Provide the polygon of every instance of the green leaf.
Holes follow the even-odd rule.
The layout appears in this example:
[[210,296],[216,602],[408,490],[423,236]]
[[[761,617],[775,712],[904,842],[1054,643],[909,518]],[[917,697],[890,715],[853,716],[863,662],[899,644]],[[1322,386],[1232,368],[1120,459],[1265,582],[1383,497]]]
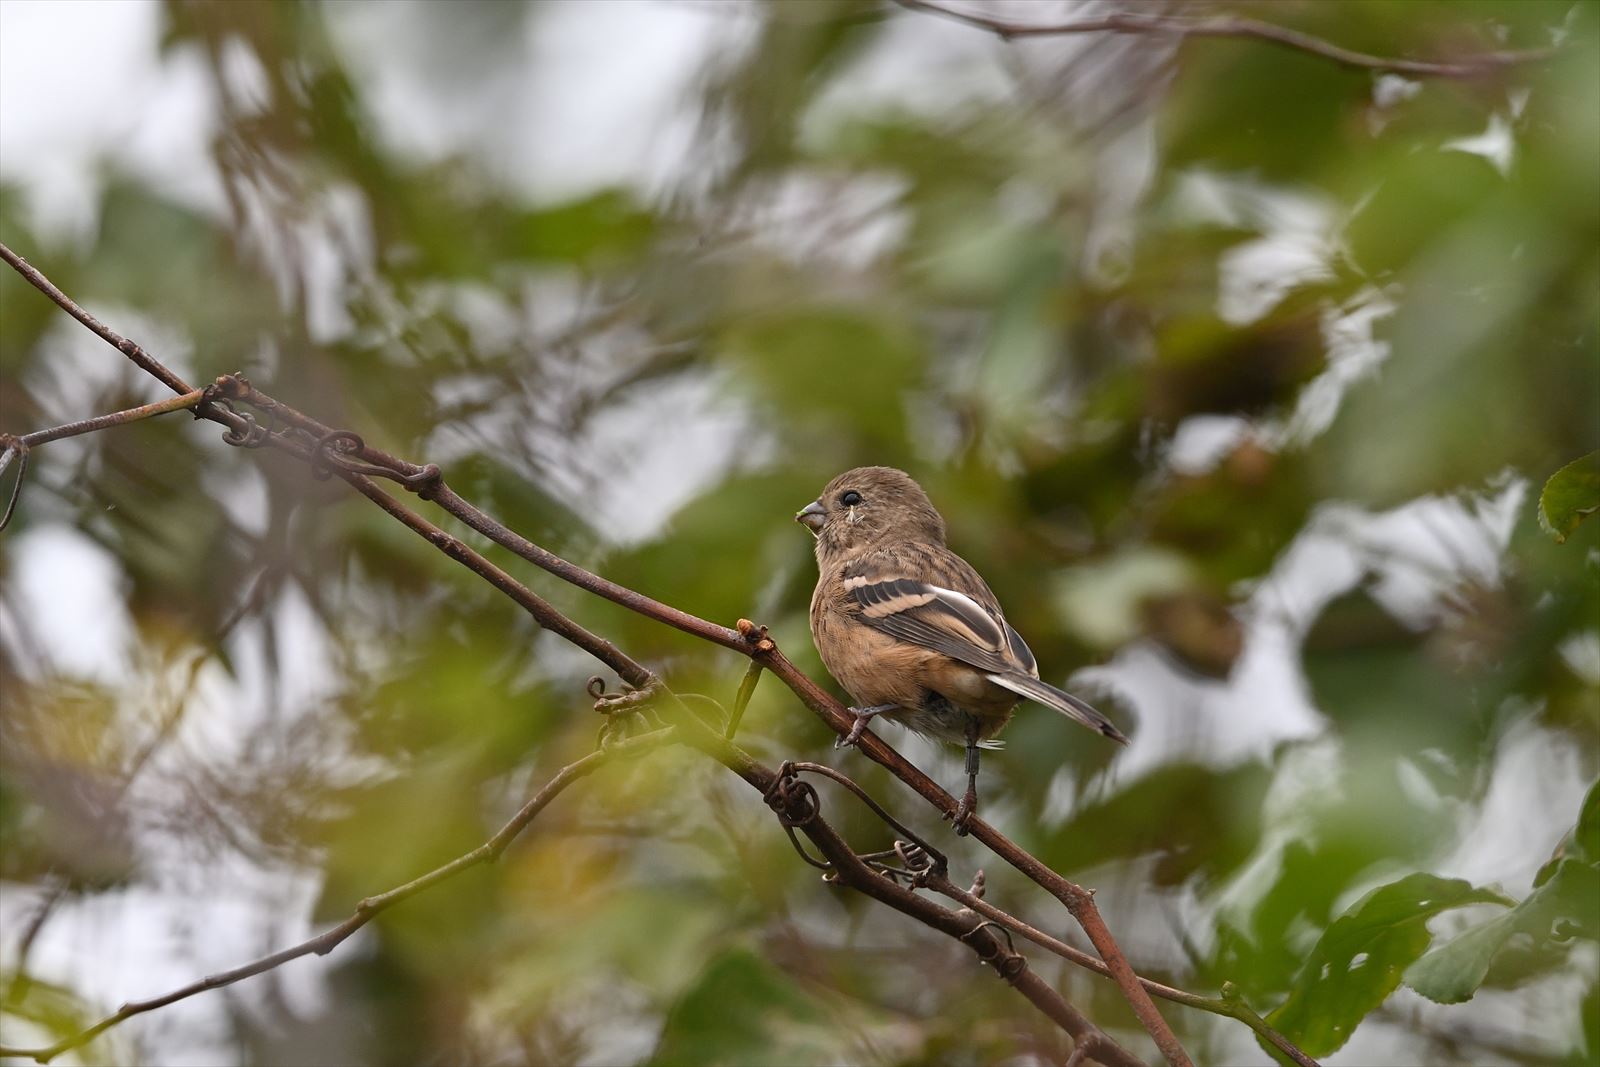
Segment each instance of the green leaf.
[[1517,927],[1517,912],[1512,910],[1471,928],[1420,958],[1407,969],[1404,976],[1405,984],[1420,994],[1439,1003],[1451,1004],[1469,1000],[1483,980],[1494,957]]
[[[1569,858],[1558,861],[1553,874],[1514,909],[1472,928],[1417,960],[1405,973],[1405,983],[1420,994],[1440,1003],[1457,1003],[1470,999],[1482,984],[1496,955],[1515,933],[1528,933],[1542,942],[1555,933],[1600,938],[1600,921],[1596,917],[1596,901],[1600,899],[1600,868]],[[1561,931],[1553,929],[1558,921],[1564,921]]]
[[1576,529],[1582,520],[1600,510],[1600,450],[1596,450],[1562,467],[1547,480],[1540,495],[1539,516],[1541,526],[1559,543],[1564,542]]
[[1405,968],[1422,955],[1431,940],[1426,921],[1444,910],[1475,903],[1506,902],[1499,894],[1474,887],[1468,882],[1418,873],[1374,889],[1333,922],[1315,945],[1285,1002],[1267,1017],[1268,1022],[1312,1056],[1327,1056],[1343,1046],[1361,1020],[1384,1001],[1400,983]]

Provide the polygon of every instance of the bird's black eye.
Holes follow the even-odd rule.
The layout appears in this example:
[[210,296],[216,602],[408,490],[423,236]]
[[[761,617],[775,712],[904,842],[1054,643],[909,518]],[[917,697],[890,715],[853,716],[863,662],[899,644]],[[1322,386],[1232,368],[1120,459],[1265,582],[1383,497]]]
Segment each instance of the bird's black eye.
[[840,496],[840,503],[847,507],[851,507],[859,505],[862,501],[862,497],[860,493],[853,490],[849,490]]

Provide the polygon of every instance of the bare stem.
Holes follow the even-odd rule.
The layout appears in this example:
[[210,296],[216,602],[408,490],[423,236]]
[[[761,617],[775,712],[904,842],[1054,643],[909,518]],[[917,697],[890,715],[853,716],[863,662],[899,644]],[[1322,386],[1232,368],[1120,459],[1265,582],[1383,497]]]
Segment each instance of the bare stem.
[[623,680],[641,689],[646,689],[656,682],[655,675],[612,643],[577,624],[514,578],[463,542],[422,517],[385,492],[369,478],[340,470],[340,475],[354,488],[449,557],[470,569],[525,609],[540,625],[587,652],[616,671]]
[[180,377],[151,356],[134,342],[110,329],[72,300],[22,257],[0,242],[0,257],[33,285],[69,314],[121,352],[134,363],[169,387],[174,393],[189,393],[191,387]]
[[194,407],[204,399],[205,390],[197,389],[169,398],[141,406],[25,434],[18,438],[24,447],[31,448],[53,441],[89,433],[142,420],[147,418]]

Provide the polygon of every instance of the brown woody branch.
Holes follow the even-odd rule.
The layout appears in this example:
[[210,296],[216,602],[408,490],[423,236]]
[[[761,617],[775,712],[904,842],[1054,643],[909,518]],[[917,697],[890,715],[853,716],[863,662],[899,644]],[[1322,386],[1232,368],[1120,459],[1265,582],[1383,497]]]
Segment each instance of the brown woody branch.
[[780,776],[725,739],[696,724],[686,730],[685,741],[715,759],[765,794],[783,826],[802,831],[830,864],[829,881],[865,894],[946,934],[972,949],[978,958],[1074,1038],[1075,1050],[1092,1048],[1096,1059],[1110,1067],[1136,1067],[1140,1062],[1074,1008],[1055,989],[1027,967],[1027,961],[988,928],[993,924],[968,912],[949,910],[901,885],[868,866],[820,814],[820,803],[814,793],[784,797],[774,792]]
[[596,635],[570,619],[513,577],[457,538],[425,519],[385,492],[366,476],[341,471],[340,475],[354,488],[449,557],[470,569],[525,609],[540,626],[584,650],[614,670],[626,682],[642,689],[658,682],[654,674],[607,640]]
[[1313,35],[1256,19],[1237,16],[1200,17],[1121,11],[1097,17],[1050,24],[1026,23],[945,6],[925,0],[891,0],[904,9],[940,16],[993,33],[1005,40],[1092,33],[1137,34],[1179,38],[1229,38],[1263,42],[1325,59],[1347,68],[1416,77],[1475,78],[1513,66],[1546,60],[1559,53],[1559,47],[1481,52],[1445,60],[1419,60],[1382,56],[1349,49]]
[[17,439],[23,447],[31,448],[56,440],[82,435],[168,413],[195,407],[205,399],[205,391],[197,389],[153,403],[25,434]]
[[205,390],[195,390],[184,394],[134,408],[29,433],[21,436],[0,433],[0,474],[16,459],[18,468],[12,490],[0,518],[0,532],[8,526],[20,497],[26,476],[29,452],[32,448],[52,441],[85,434],[175,411],[195,407],[205,399]]
[[[1204,997],[1140,976],[1139,983],[1154,996],[1214,1014],[1227,1016],[1242,1021],[1299,1067],[1319,1067],[1317,1062],[1269,1025],[1238,996],[1231,983],[1224,985],[1224,996],[1217,998]],[[948,877],[939,873],[929,873],[921,882],[929,888],[956,901],[1070,962],[1106,977],[1112,976],[1108,965],[1094,956],[1057,939],[949,881]]]
[[[424,494],[451,514],[514,553],[570,583],[645,616],[746,655],[778,677],[841,736],[848,734],[855,721],[841,705],[784,657],[765,629],[742,621],[736,630],[719,626],[600,577],[541,548],[461,498],[438,475],[429,482]],[[1192,1063],[1126,960],[1095,906],[1091,892],[1059,875],[980,818],[972,818],[968,826],[970,834],[1061,901],[1085,931],[1140,1020],[1173,1067],[1192,1067]],[[956,799],[869,730],[861,736],[858,747],[951,818],[955,816]],[[365,477],[337,468],[345,480],[458,560],[466,563],[469,549],[388,497]],[[324,440],[337,433],[261,393],[242,379],[226,378],[218,381],[224,394],[283,417]],[[349,454],[366,463],[390,468],[390,476],[403,484],[427,468],[361,446]],[[467,564],[483,575],[479,565]],[[625,677],[635,685],[648,684]],[[481,568],[493,567],[484,559]]]
[[0,257],[26,279],[66,312],[121,352],[138,366],[177,393],[187,393],[192,390],[181,378],[150,355],[134,342],[110,329],[78,305],[20,256],[0,243]]
[[[435,502],[485,536],[568,582],[643,615],[750,657],[753,665],[745,680],[752,685],[758,668],[770,669],[809,707],[841,735],[853,724],[842,706],[789,662],[763,629],[742,621],[738,630],[719,626],[599,577],[524,539],[455,494],[444,482],[436,466],[419,466],[367,446],[355,435],[331,429],[259,392],[241,378],[228,376],[215,383],[217,403],[207,398],[196,407],[196,415],[227,426],[231,444],[271,444],[340,477],[437,547],[509,595],[545,626],[595,655],[635,687],[661,686],[653,674],[610,644],[578,626],[472,549],[394,500],[373,482],[374,477],[388,478]],[[1122,955],[1094,905],[1091,892],[1061,877],[981,819],[972,819],[971,834],[1065,904],[1084,929],[1105,962],[1095,969],[1115,977],[1140,1019],[1171,1064],[1187,1065],[1190,1061],[1155,1008],[1145,985]],[[189,386],[138,346],[97,321],[12,251],[0,244],[0,256],[76,318],[177,392],[191,394]],[[861,749],[944,813],[954,814],[955,800],[869,730],[861,739]],[[773,774],[688,717],[702,736],[697,743],[754,784]],[[879,881],[849,884],[927,922],[924,899],[910,893],[914,905],[881,888],[882,876],[853,860]],[[254,419],[231,408],[234,401],[257,408],[288,427],[284,432],[263,431]],[[1026,981],[1019,989],[1060,1023],[1069,1016],[1057,1005],[1040,1003],[1046,993]],[[999,943],[981,929],[966,931],[967,938],[999,953]],[[447,876],[436,872],[402,888],[408,895]],[[1213,1002],[1187,994],[1191,1005],[1242,1019],[1236,1011],[1219,1011]],[[828,857],[854,878],[862,877],[842,852]],[[843,845],[813,837],[826,856]],[[234,981],[265,968],[228,972]],[[281,962],[293,957],[279,954],[267,959]],[[193,992],[216,986],[197,982]],[[172,1002],[165,998],[140,1011]],[[947,920],[929,923],[946,930]]]

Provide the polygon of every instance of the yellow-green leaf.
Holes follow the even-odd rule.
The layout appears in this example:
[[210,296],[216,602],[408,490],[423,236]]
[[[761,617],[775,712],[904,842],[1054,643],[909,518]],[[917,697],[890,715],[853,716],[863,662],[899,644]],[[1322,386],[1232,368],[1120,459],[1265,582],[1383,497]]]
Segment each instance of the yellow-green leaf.
[[1558,543],[1563,542],[1573,533],[1582,520],[1600,510],[1600,449],[1570,463],[1556,471],[1546,482],[1540,495],[1539,516],[1541,525]]

